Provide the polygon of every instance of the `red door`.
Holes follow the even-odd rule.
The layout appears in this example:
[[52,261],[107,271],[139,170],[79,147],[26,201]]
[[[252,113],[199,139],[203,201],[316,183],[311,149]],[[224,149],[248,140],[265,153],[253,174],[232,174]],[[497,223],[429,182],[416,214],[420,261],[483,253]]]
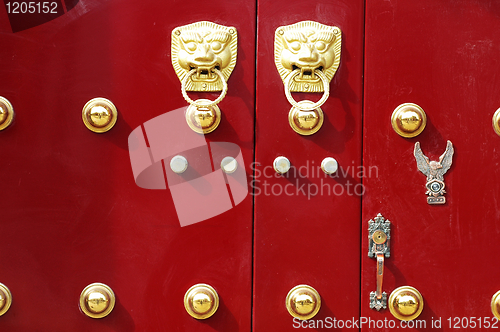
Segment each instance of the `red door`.
[[[81,1],[66,13],[46,23],[23,30],[15,29],[16,14],[7,16],[7,5],[1,9],[1,71],[0,94],[11,102],[15,111],[15,122],[1,133],[0,149],[3,198],[0,202],[2,246],[0,282],[9,288],[13,297],[12,307],[0,320],[1,331],[85,331],[98,329],[102,331],[250,331],[252,250],[252,199],[250,195],[234,207],[226,200],[231,209],[221,215],[181,228],[174,191],[164,187],[182,184],[192,185],[190,180],[171,172],[169,165],[172,155],[156,153],[160,149],[186,156],[189,162],[187,174],[212,184],[213,174],[221,176],[220,161],[225,152],[219,142],[235,143],[241,150],[244,163],[239,170],[250,174],[253,155],[255,4],[242,1],[213,1],[210,6],[157,1]],[[238,62],[229,80],[227,96],[219,105],[223,113],[222,124],[205,139],[212,144],[210,154],[206,142],[195,155],[186,142],[192,132],[183,119],[181,123],[157,117],[188,106],[181,93],[181,84],[171,64],[171,35],[174,28],[205,20],[235,27],[238,35]],[[92,319],[81,313],[79,307],[80,294],[86,286],[96,282],[108,285],[116,296],[116,304],[110,315],[101,319]],[[216,290],[220,298],[217,314],[207,320],[195,320],[187,314],[183,304],[185,293],[192,286],[199,283],[208,284]],[[112,101],[118,110],[118,121],[110,131],[99,134],[87,129],[82,120],[82,107],[94,97],[103,97]],[[155,184],[164,189],[143,189],[136,184],[132,170],[130,153],[145,147],[143,132],[152,153],[138,158],[160,172]],[[183,212],[198,212],[229,197],[224,182],[225,196],[215,196],[208,187],[191,185],[194,194],[181,203]],[[190,98],[216,99],[219,93],[189,93]],[[129,143],[129,136],[137,127],[140,133]],[[179,132],[170,131],[169,126],[185,128]],[[234,20],[234,13],[242,16]]]
[[[397,328],[399,323],[386,308],[378,312],[369,308],[370,298],[369,293],[376,290],[376,261],[368,256],[368,221],[380,213],[392,223],[390,257],[385,259],[383,290],[389,294],[400,286],[412,286],[422,294],[424,307],[421,315],[408,325],[417,330],[487,329],[499,327],[497,319],[493,317],[490,306],[492,296],[500,289],[497,280],[500,270],[495,261],[494,249],[499,240],[498,205],[499,156],[496,152],[500,141],[491,124],[494,112],[499,106],[496,90],[500,82],[497,73],[500,69],[497,59],[499,40],[498,35],[500,6],[494,1],[471,1],[465,2],[435,1],[406,2],[400,1],[371,1],[366,3],[364,135],[363,164],[377,166],[378,174],[364,179],[366,193],[363,199],[363,221],[361,315],[379,322],[363,326],[364,331],[387,331],[389,326],[384,324],[383,319],[392,320]],[[450,169],[444,175],[446,204],[440,205],[428,205],[426,196],[426,177],[418,170],[414,152],[415,143],[419,142],[424,154],[432,161],[437,161],[445,151],[448,140],[452,142],[455,151]],[[402,138],[391,128],[391,113],[402,103],[418,104],[427,114],[427,125],[421,134],[413,138]]]
[[[323,321],[325,328],[333,323],[332,318],[348,320],[359,316],[360,217],[362,186],[359,174],[361,163],[361,130],[363,39],[363,1],[352,1],[347,4],[329,1],[321,1],[314,3],[296,1],[285,6],[278,2],[259,2],[257,90],[255,193],[254,282],[253,324],[255,331],[291,331],[315,325],[290,315],[285,304],[288,293],[297,286],[306,285],[317,291],[319,299],[310,299],[312,308],[321,302],[321,310],[311,319]],[[278,37],[283,26],[286,48],[293,52],[294,43],[299,43],[293,64],[303,70],[315,66],[316,57],[327,57],[322,49],[320,33],[328,33],[329,29],[295,24],[306,19],[341,29],[342,39],[340,65],[330,84],[330,96],[321,107],[324,114],[323,126],[314,135],[300,135],[289,126],[288,114],[292,106],[285,96],[285,87],[276,67],[274,50],[275,30]],[[273,168],[273,162],[280,157],[288,158],[291,170],[279,176]],[[337,173],[326,175],[320,167],[324,158],[334,158],[338,164]],[[292,97],[297,100],[319,101],[322,93],[293,93]],[[312,309],[298,303],[293,310],[307,313]],[[323,41],[334,42],[325,37]]]
[[[490,125],[498,104],[496,99],[499,7],[494,1],[425,1],[413,4],[400,1],[226,2],[101,1],[66,0],[51,2],[5,2],[0,13],[0,95],[12,103],[16,118],[7,128],[6,101],[0,113],[0,171],[4,198],[0,200],[2,245],[0,282],[12,292],[12,305],[0,318],[0,331],[15,331],[293,331],[302,328],[381,331],[404,327],[416,330],[487,329],[499,326],[490,309],[499,269],[494,263],[493,248],[498,239],[496,185],[499,175],[495,144],[500,139]],[[184,50],[190,55],[228,50],[224,43],[238,39],[236,62],[227,83],[227,95],[220,103],[221,123],[211,134],[199,135],[189,128],[184,115],[188,108],[176,70],[195,68],[188,80],[227,74],[225,59],[208,65],[208,56],[180,63],[172,46],[174,39],[182,40]],[[389,298],[399,286],[413,286],[423,297],[417,305],[407,298],[398,307],[403,314],[424,303],[422,313],[411,323],[402,323],[390,313],[391,300],[379,311],[370,308],[370,293],[377,289],[377,260],[368,256],[369,240],[368,222],[380,213],[391,222],[390,257],[384,256],[383,290]],[[310,112],[289,120],[290,103],[284,91],[295,82],[279,76],[287,65],[292,73],[322,81],[330,60],[339,66],[328,85],[330,94],[292,92],[290,98],[314,102],[328,96],[321,108],[324,118],[320,130],[309,136],[294,131],[289,122],[311,124]],[[414,154],[416,141],[432,162],[444,153],[448,139],[454,146],[451,168],[444,175],[446,204],[428,205],[425,176],[418,169]],[[421,135],[403,139],[391,127],[391,114],[398,104],[417,103],[427,114],[427,124]],[[117,107],[118,120],[111,130],[101,133],[91,132],[82,121],[83,106],[95,97],[107,98]],[[201,291],[192,302],[184,297],[190,287],[201,284],[212,286],[219,299],[217,312],[208,319],[195,319],[186,312],[185,301],[202,311],[216,300]],[[89,318],[79,307],[97,311],[109,305],[112,297],[101,288],[79,305],[83,289],[96,282],[109,286],[117,299],[111,314],[100,319]],[[208,22],[193,37],[183,38],[183,26],[207,20],[228,28],[212,39]],[[218,98],[221,92],[186,92],[192,100]],[[238,166],[234,173],[221,171],[224,157],[236,158]],[[327,176],[320,165],[326,160],[339,164],[336,172]],[[0,313],[7,308],[6,289],[0,288]],[[206,108],[197,114],[199,121],[212,119]],[[331,46],[341,53],[329,60],[325,54]],[[108,119],[104,113],[95,113],[95,123]],[[285,165],[287,159],[292,167],[281,175],[276,173]],[[275,38],[282,36],[280,52],[275,51]],[[283,60],[282,49],[288,49],[291,61]],[[307,61],[299,58],[308,51]]]

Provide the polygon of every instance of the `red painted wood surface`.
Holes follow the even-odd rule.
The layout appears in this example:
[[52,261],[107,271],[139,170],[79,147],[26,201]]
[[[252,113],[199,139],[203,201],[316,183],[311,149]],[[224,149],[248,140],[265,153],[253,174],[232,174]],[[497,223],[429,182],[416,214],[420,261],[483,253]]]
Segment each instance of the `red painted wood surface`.
[[[500,7],[495,1],[425,1],[417,3],[377,0],[366,2],[366,21],[362,1],[286,2],[261,2],[256,13],[256,3],[215,1],[208,6],[191,3],[125,0],[101,2],[65,1],[67,13],[30,29],[13,27],[4,7],[0,11],[0,94],[12,102],[17,113],[14,125],[0,133],[0,170],[4,198],[0,200],[2,245],[0,282],[8,285],[14,296],[13,306],[0,320],[1,331],[85,331],[98,328],[103,331],[251,331],[290,331],[296,326],[285,308],[285,295],[297,284],[310,284],[322,295],[322,308],[316,319],[336,318],[346,321],[360,317],[395,320],[387,309],[379,312],[369,309],[369,292],[375,290],[375,260],[367,257],[367,222],[379,212],[393,222],[391,258],[386,259],[384,289],[387,293],[404,284],[415,287],[424,295],[425,309],[420,317],[429,329],[441,317],[441,331],[455,325],[455,317],[491,317],[490,298],[499,289],[496,281],[500,268],[494,264],[494,249],[499,237],[498,220],[498,137],[491,128],[491,117],[497,108],[498,36]],[[134,184],[128,151],[128,134],[146,121],[186,105],[170,60],[170,33],[174,27],[204,20],[237,27],[238,35],[238,61],[229,82],[228,95],[220,105],[224,117],[218,130],[206,137],[209,142],[234,142],[242,148],[247,176],[255,188],[254,228],[252,224],[252,196],[226,213],[191,226],[180,227],[169,190],[144,190]],[[297,135],[288,125],[289,106],[273,58],[274,31],[278,26],[309,20],[340,27],[343,34],[341,65],[330,86],[331,96],[323,107],[325,122],[319,133],[309,137]],[[453,142],[456,150],[452,169],[445,175],[447,205],[428,206],[425,195],[425,177],[417,169],[413,154],[414,143],[420,141],[425,154],[435,161],[444,151],[447,139]],[[114,289],[118,302],[111,316],[101,320],[89,319],[78,311],[80,291],[91,282],[104,282]],[[185,291],[194,284],[204,282],[214,286],[222,299],[217,315],[203,322],[188,317],[182,304]],[[81,108],[91,97],[110,98],[120,110],[117,126],[106,134],[93,134],[81,122]],[[418,138],[404,139],[392,131],[389,118],[395,107],[404,102],[418,103],[428,114],[428,126]],[[287,156],[299,173],[276,178],[272,169],[273,159],[280,155]],[[318,168],[324,157],[334,157],[340,164],[339,176],[326,178]],[[214,99],[218,94],[192,93],[192,97]],[[355,188],[362,183],[366,191],[362,201]],[[257,50],[255,40],[257,16],[259,20]],[[253,165],[254,134],[257,164]],[[366,331],[386,330],[364,325]],[[365,76],[363,98],[363,60]],[[320,96],[306,95],[315,101]]]
[[[359,316],[360,212],[360,196],[353,192],[354,185],[359,185],[358,168],[361,164],[361,131],[363,32],[363,1],[334,1],[302,2],[260,2],[258,9],[258,39],[256,155],[254,269],[253,327],[255,331],[295,331],[297,326],[285,307],[285,298],[290,289],[299,284],[309,284],[321,294],[322,307],[315,319],[337,318],[348,319]],[[279,26],[293,24],[305,20],[311,20],[327,25],[338,26],[342,31],[343,44],[340,66],[330,85],[332,94],[322,108],[325,114],[325,122],[319,132],[311,136],[301,136],[293,131],[288,123],[288,113],[291,107],[284,94],[284,87],[274,62],[274,32]],[[298,172],[289,171],[288,176],[276,176],[272,167],[273,160],[280,155],[287,157]],[[338,160],[340,177],[327,177],[320,169],[321,161],[328,156]],[[299,93],[293,93],[297,100],[306,97],[317,101],[321,96],[314,94],[303,96]]]
[[[391,257],[386,259],[384,289],[388,294],[397,287],[407,285],[418,288],[426,302],[420,318],[426,322],[428,331],[432,326],[432,321],[441,318],[442,324],[441,330],[450,330],[449,317],[454,328],[457,317],[466,317],[465,324],[474,316],[479,329],[478,317],[492,317],[490,303],[492,295],[499,290],[500,265],[495,264],[495,249],[500,238],[498,203],[499,192],[497,183],[500,179],[498,147],[500,139],[493,131],[491,123],[492,115],[499,106],[498,92],[500,64],[498,60],[500,40],[497,32],[500,27],[500,5],[494,1],[424,1],[414,2],[377,0],[366,2],[364,142],[363,162],[366,167],[374,166],[378,167],[378,175],[363,179],[367,190],[363,200],[362,290],[361,295],[362,316],[378,319],[394,319],[388,310],[375,311],[369,309],[369,292],[376,289],[375,260],[367,257],[367,221],[380,212],[393,223],[391,243]],[[429,206],[426,201],[424,175],[418,171],[413,153],[415,142],[419,141],[425,154],[435,161],[444,152],[447,139],[453,142],[455,149],[452,168],[445,175],[447,204],[440,206]],[[415,102],[426,111],[428,119],[427,127],[420,136],[410,139],[401,138],[391,129],[390,118],[393,111],[400,103]],[[366,327],[365,331],[386,331]]]
[[[13,34],[4,7],[0,11],[0,94],[11,101],[16,111],[15,124],[0,133],[0,169],[3,198],[0,202],[2,246],[0,281],[10,288],[14,299],[12,307],[0,320],[0,330],[5,331],[197,331],[250,331],[252,247],[252,199],[250,195],[234,209],[208,220],[181,229],[169,190],[148,190],[139,188],[134,182],[128,151],[128,136],[134,128],[159,115],[186,105],[170,59],[170,34],[175,27],[203,20],[236,27],[239,39],[237,64],[229,81],[228,95],[220,104],[223,114],[222,124],[206,140],[234,142],[241,147],[248,175],[253,157],[255,3],[242,1],[214,1],[209,5],[176,1],[122,1],[81,2],[65,15],[39,26]],[[100,320],[88,318],[79,312],[78,299],[83,288],[94,281],[110,285],[117,297],[117,304],[110,316]],[[218,312],[209,321],[198,321],[188,316],[183,305],[184,292],[195,283],[208,283],[218,291],[221,301]],[[82,122],[81,113],[84,103],[95,97],[110,98],[118,108],[119,118],[116,126],[108,133],[96,134],[89,131]],[[217,94],[199,94],[214,100]],[[197,210],[197,201],[192,201],[192,208]],[[165,138],[166,145],[176,138]]]

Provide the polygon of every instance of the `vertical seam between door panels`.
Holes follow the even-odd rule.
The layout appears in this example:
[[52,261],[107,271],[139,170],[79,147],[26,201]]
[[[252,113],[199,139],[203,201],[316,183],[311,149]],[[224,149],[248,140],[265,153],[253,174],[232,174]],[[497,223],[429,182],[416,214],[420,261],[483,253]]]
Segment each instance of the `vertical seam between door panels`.
[[[363,18],[362,41],[362,73],[361,106],[361,166],[364,167],[364,128],[365,96],[365,79],[366,47],[366,5],[367,1],[363,0],[363,13],[362,18]],[[362,282],[363,274],[362,266],[363,248],[362,244],[363,242],[363,204],[365,191],[363,185],[364,187],[364,173],[360,180],[363,190],[363,195],[361,196],[360,209],[360,224],[359,243],[360,247],[359,274],[359,312],[358,317],[362,318],[361,317],[362,313],[363,289],[362,287],[363,281]],[[361,325],[358,331],[362,330]]]
[[[258,52],[257,48],[258,32],[258,0],[255,0],[255,13],[254,52],[254,60],[255,58],[254,67],[254,100],[253,135],[253,148],[252,171],[252,177],[251,182],[255,177],[256,149],[256,143],[257,137],[256,133],[257,123],[257,72]],[[255,254],[255,211],[256,207],[255,202],[255,189],[252,183],[252,223],[251,256],[251,290],[250,325],[250,331],[253,331],[254,305],[254,286]]]

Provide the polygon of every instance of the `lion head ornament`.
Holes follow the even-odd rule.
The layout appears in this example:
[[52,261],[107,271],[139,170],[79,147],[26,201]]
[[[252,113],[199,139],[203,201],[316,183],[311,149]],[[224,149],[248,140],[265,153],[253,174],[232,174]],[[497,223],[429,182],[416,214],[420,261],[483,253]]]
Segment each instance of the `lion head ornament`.
[[321,80],[318,76],[314,74],[314,70],[321,70],[330,82],[338,68],[340,63],[342,33],[338,27],[325,25],[311,21],[303,21],[295,24],[278,27],[275,33],[275,63],[278,70],[283,81],[296,69],[300,69],[300,74],[294,77],[290,84],[290,91],[295,92],[323,92],[324,88]]
[[235,27],[228,27],[205,21],[203,21],[175,28],[172,32],[172,42],[171,51],[173,67],[177,75],[182,82],[191,70],[196,70],[189,78],[186,82],[186,91],[221,91],[223,87],[221,79],[213,70],[214,68],[219,70],[226,82],[235,66],[237,54],[237,33]]

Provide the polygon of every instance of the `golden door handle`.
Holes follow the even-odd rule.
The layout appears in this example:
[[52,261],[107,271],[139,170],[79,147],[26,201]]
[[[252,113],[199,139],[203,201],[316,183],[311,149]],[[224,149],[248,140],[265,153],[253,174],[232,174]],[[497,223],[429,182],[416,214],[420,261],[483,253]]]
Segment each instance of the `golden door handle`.
[[186,293],[184,299],[184,304],[185,308],[189,315],[196,319],[206,319],[214,315],[218,308],[219,304],[219,297],[215,289],[209,285],[205,284],[196,284],[189,289]]
[[413,287],[409,286],[403,286],[394,290],[391,294],[389,298],[389,308],[394,317],[400,320],[408,321],[416,318],[420,315],[423,310],[424,306],[424,302],[423,298],[421,294],[418,290]]
[[116,123],[118,115],[117,109],[113,103],[109,100],[105,98],[94,98],[87,102],[84,106],[82,112],[82,118],[84,123],[87,128],[93,132],[98,133],[103,133],[108,131],[113,128]]
[[12,105],[9,100],[5,98],[0,96],[0,131],[3,130],[9,126],[12,122],[14,118],[14,110]]
[[499,291],[493,295],[491,302],[491,308],[492,312],[496,318],[500,320],[500,291]]
[[12,303],[12,295],[8,287],[3,284],[0,283],[0,316],[4,315],[9,309]]
[[382,253],[377,253],[377,281],[376,298],[379,300],[383,299],[382,298],[382,288],[384,273],[384,254]]
[[380,213],[374,219],[369,221],[369,246],[368,257],[375,257],[377,261],[376,275],[377,285],[376,291],[370,293],[370,308],[378,310],[387,308],[387,293],[382,290],[384,271],[384,262],[386,258],[390,257],[390,221],[385,219]]
[[307,320],[313,318],[319,311],[321,307],[321,298],[319,294],[313,287],[306,285],[298,285],[291,289],[287,295],[286,300],[286,307],[288,311],[292,317],[297,318],[301,320]]
[[[275,64],[284,84],[285,95],[292,107],[289,113],[289,123],[293,130],[301,135],[312,135],[320,129],[324,120],[324,114],[320,107],[329,99],[329,85],[339,66],[341,54],[342,32],[338,27],[325,25],[312,21],[303,21],[290,25],[278,27],[275,32],[274,47]],[[324,93],[318,102],[313,102],[309,100],[295,101],[291,94],[293,92]]]
[[116,299],[114,293],[110,287],[104,284],[100,283],[93,283],[84,288],[80,296],[80,307],[82,312],[89,317],[94,318],[103,318],[109,315],[113,309],[115,304]]
[[493,116],[492,120],[493,128],[496,134],[500,135],[500,108],[498,109],[497,109]]
[[418,136],[425,129],[427,121],[426,113],[419,105],[412,103],[405,103],[398,106],[393,112],[391,118],[391,123],[393,128],[395,132],[401,136],[406,138],[410,138]]
[[[190,105],[186,111],[186,122],[193,131],[203,134],[208,134],[217,128],[221,120],[221,113],[218,105],[226,95],[228,88],[227,82],[235,66],[237,57],[237,32],[235,28],[221,25],[206,21],[202,21],[175,28],[172,32],[171,55],[173,67],[181,83],[181,91],[184,98]],[[220,95],[215,100],[203,99],[192,100],[188,95],[187,91],[206,92],[222,91]]]

